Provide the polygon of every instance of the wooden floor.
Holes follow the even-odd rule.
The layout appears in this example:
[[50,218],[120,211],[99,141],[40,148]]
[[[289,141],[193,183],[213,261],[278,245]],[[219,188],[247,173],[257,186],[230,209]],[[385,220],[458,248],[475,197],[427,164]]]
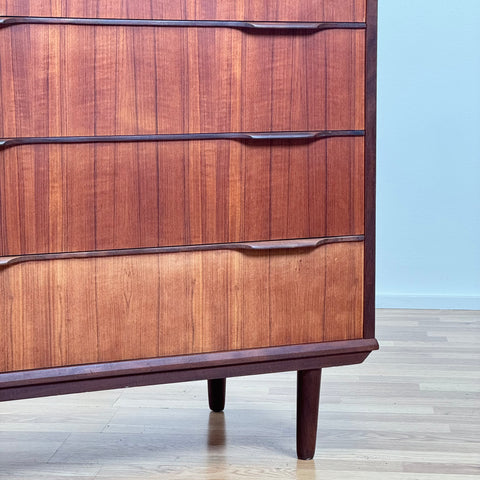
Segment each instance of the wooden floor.
[[480,479],[480,312],[448,311],[378,310],[378,334],[381,350],[372,354],[363,365],[323,370],[317,453],[314,461],[297,461],[295,455],[295,373],[229,379],[227,383],[227,405],[224,414],[208,413],[205,381],[0,403],[0,479],[55,480],[71,478],[111,480],[140,479],[241,479],[404,480]]

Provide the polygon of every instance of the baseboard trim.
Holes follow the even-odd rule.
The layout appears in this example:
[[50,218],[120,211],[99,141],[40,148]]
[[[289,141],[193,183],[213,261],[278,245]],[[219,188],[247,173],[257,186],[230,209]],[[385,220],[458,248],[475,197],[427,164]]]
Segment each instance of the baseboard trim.
[[480,310],[480,296],[435,295],[422,295],[400,294],[376,294],[376,308],[383,308],[428,309],[463,310]]

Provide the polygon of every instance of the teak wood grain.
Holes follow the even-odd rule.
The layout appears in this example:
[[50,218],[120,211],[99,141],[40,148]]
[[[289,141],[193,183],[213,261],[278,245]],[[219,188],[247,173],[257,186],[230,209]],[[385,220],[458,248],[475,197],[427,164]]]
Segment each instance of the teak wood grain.
[[362,338],[363,284],[363,242],[330,244],[310,250],[264,252],[210,251],[122,257],[109,257],[22,263],[0,271],[0,335],[3,347],[0,354],[0,372],[175,355],[179,355]]
[[97,18],[164,19],[235,20],[278,21],[335,21],[342,22],[353,21],[360,22],[365,21],[365,0],[302,0],[297,2],[277,0],[139,0],[133,1],[111,0],[107,1],[87,0],[0,0],[0,15],[74,17]]
[[312,143],[274,141],[270,142],[204,141],[109,144],[56,145],[20,146],[0,152],[0,255],[9,255],[118,249],[350,235],[363,234],[363,157],[364,141],[362,137],[322,139]]
[[365,31],[344,29],[321,31],[313,34],[291,33],[249,33],[229,28],[122,27],[62,25],[18,25],[0,30],[1,95],[0,137],[28,137],[173,133],[289,131],[316,130],[364,130]]

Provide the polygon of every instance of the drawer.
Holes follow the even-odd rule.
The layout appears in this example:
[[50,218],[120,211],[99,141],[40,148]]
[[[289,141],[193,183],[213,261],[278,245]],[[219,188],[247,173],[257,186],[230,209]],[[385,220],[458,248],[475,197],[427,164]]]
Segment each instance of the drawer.
[[138,143],[25,145],[0,150],[0,256],[12,255],[184,245],[351,235],[364,234],[364,137],[336,137],[309,142],[289,141],[260,141],[206,140]]
[[267,251],[235,251],[224,250],[25,262],[0,269],[0,335],[2,342],[0,353],[0,372],[145,358],[363,338],[363,242],[344,242],[329,244],[310,249]]
[[365,32],[361,29],[336,29],[307,34],[273,32],[251,33],[231,28],[144,27],[57,25],[33,25],[12,25],[0,30],[1,97],[0,138],[25,137],[153,134],[160,133],[245,132],[326,130],[364,130]]
[[111,0],[107,1],[99,0],[58,0],[54,2],[48,2],[44,0],[14,1],[0,0],[0,15],[74,17],[96,18],[165,19],[241,20],[272,21],[336,21],[343,22],[352,21],[361,22],[365,21],[365,0],[303,0],[276,2],[272,5],[272,0],[139,0],[133,1]]

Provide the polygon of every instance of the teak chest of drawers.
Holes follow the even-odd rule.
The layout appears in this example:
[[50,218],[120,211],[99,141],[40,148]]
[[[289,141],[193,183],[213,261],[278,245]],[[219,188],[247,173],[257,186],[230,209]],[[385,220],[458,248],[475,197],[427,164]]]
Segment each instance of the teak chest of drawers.
[[223,410],[226,377],[291,370],[298,370],[297,448],[300,459],[314,455],[321,368],[362,362],[378,346],[374,336],[374,289],[376,50],[376,0],[296,0],[281,2],[266,0],[144,0],[134,1],[0,0],[0,339],[0,400],[199,379],[208,379],[210,407]]

